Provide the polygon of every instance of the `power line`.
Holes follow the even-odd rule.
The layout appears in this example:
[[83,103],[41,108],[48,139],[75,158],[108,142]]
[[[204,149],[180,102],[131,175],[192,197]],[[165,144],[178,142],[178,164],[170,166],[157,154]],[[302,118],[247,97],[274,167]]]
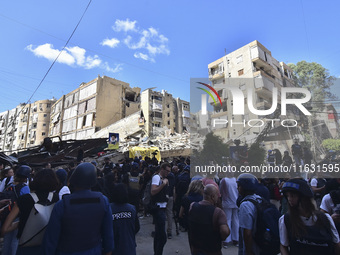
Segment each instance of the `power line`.
[[[136,65],[123,60],[114,58],[110,56],[104,54],[88,48],[83,48],[87,51],[98,55],[112,60],[117,61],[122,63],[139,69],[165,77],[182,82],[183,82],[187,83],[188,81],[177,77],[162,73],[154,71],[150,69],[146,68],[142,66]],[[41,33],[45,34],[51,37],[61,41],[65,41],[64,40],[34,27],[21,22],[8,17],[5,15],[0,13],[0,16],[21,25],[37,31]]]
[[[90,0],[81,17],[78,22],[73,31],[66,42],[64,46],[55,59],[48,69],[47,71],[34,91],[30,97],[27,101],[25,105],[27,105],[30,101],[34,95],[40,87],[44,81],[50,71],[58,59],[59,57],[67,46],[69,42],[73,36],[78,27],[82,20],[90,5],[92,1],[93,0]],[[26,107],[22,107],[20,111],[16,114],[14,116],[12,123],[6,125],[6,127],[5,134],[7,131],[8,126],[13,124],[14,123],[16,119],[23,110]]]

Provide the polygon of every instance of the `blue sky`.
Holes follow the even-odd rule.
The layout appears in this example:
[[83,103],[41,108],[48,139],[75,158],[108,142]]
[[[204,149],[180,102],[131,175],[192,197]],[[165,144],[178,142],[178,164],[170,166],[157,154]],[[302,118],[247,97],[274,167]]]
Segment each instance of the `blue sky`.
[[[318,62],[328,69],[333,76],[340,77],[340,50],[339,1],[292,0],[288,1],[176,1],[133,1],[93,0],[82,21],[67,47],[66,52],[62,54],[31,101],[54,97],[58,99],[63,95],[75,89],[83,82],[88,82],[98,76],[106,75],[130,83],[131,88],[137,86],[143,89],[155,87],[159,90],[165,89],[175,96],[190,101],[190,77],[208,77],[207,65],[211,62],[236,49],[254,40],[258,40],[271,51],[274,58],[287,63],[296,63],[302,60]],[[28,100],[50,66],[54,58],[63,47],[76,25],[87,5],[88,1],[73,0],[45,1],[20,1],[0,1],[0,25],[1,29],[0,50],[0,85],[1,91],[0,112],[13,108],[20,103]]]

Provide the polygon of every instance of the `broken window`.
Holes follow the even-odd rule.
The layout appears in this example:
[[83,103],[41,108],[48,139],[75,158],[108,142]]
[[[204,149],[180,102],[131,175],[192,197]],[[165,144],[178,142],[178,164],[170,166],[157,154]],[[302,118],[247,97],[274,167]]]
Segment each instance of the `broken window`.
[[93,98],[89,100],[88,99],[87,106],[87,110],[85,111],[90,111],[95,110],[96,106],[96,97]]

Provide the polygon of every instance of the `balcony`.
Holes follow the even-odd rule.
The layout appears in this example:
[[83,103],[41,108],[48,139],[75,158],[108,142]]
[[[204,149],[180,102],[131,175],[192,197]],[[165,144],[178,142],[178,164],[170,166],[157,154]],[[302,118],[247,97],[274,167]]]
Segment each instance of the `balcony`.
[[216,72],[213,74],[209,74],[209,79],[212,80],[219,79],[224,77],[224,72]]
[[271,56],[264,50],[260,47],[258,46],[256,46],[251,48],[251,57],[255,67],[259,69],[262,69],[269,72],[273,67],[269,64],[269,60],[271,63]]
[[163,121],[162,118],[156,117],[152,117],[152,122],[154,123],[158,122],[156,123],[161,123],[161,125]]
[[273,80],[274,79],[267,79],[269,78],[258,76],[260,77],[258,77],[254,79],[255,85],[255,92],[261,97],[268,100],[271,100],[273,96],[273,89],[275,86]]
[[266,110],[271,108],[272,104],[272,103],[266,100],[262,100],[264,101],[258,102],[256,104],[256,109],[261,110]]

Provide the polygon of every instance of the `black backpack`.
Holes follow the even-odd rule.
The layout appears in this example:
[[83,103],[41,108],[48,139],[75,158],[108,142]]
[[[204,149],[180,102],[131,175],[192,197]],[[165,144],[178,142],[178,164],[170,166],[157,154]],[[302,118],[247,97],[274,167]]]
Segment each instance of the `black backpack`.
[[3,192],[0,192],[0,200],[6,199],[10,199],[11,201],[11,205],[7,206],[0,214],[0,219],[2,223],[3,223],[12,209],[17,200],[20,195],[20,192],[23,187],[27,185],[24,183],[18,183],[20,184],[14,185],[12,184],[6,188]]
[[255,242],[260,248],[263,252],[260,254],[271,255],[275,255],[280,253],[280,247],[279,228],[278,224],[280,216],[280,213],[276,207],[268,201],[263,198],[261,203],[256,200],[252,199],[246,199],[241,202],[249,201],[255,205],[257,211],[256,230],[255,234],[253,238]]
[[151,190],[152,180],[150,180],[146,185],[143,196],[142,201],[144,207],[147,214],[148,213],[152,214],[156,211],[157,207],[152,198],[151,194]]

